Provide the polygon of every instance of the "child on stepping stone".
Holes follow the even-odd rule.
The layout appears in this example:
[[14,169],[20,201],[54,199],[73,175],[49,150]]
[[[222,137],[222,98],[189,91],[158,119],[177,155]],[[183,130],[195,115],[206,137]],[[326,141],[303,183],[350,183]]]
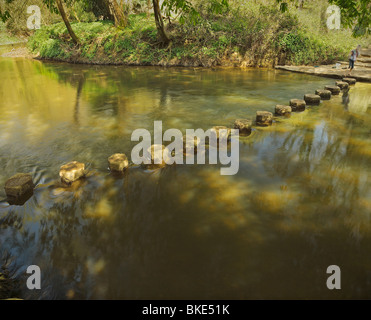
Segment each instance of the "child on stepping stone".
[[358,44],[357,48],[351,51],[349,57],[349,67],[350,71],[349,72],[346,76],[351,76],[351,73],[354,68],[354,64],[357,58],[360,54],[361,46],[359,45]]

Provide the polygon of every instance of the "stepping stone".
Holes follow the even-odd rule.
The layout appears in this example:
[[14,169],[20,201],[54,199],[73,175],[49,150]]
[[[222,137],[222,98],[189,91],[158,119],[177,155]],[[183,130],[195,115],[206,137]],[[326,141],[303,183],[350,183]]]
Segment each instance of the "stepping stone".
[[356,79],[352,78],[343,78],[342,81],[345,82],[346,82],[350,85],[355,85],[356,81]]
[[341,91],[340,87],[333,85],[327,85],[326,87],[325,85],[325,90],[329,90],[330,91],[332,95],[339,95],[340,93],[340,89]]
[[292,107],[284,105],[276,105],[275,108],[275,115],[280,116],[286,116],[291,115],[292,109]]
[[167,163],[171,156],[169,150],[163,145],[155,144],[146,150],[150,153],[150,158],[151,164],[147,165],[148,168],[160,168],[166,166]]
[[197,152],[197,150],[201,142],[199,138],[195,137],[193,137],[193,142],[192,139],[187,140],[186,137],[186,135],[184,135],[183,138],[183,153],[185,154],[189,154],[193,152],[195,155]]
[[33,193],[34,185],[33,183],[31,174],[19,173],[17,173],[6,181],[4,189],[8,198],[9,199],[13,200],[22,197],[27,194],[32,193]]
[[336,86],[338,86],[341,90],[346,89],[348,89],[349,85],[347,82],[341,81],[336,81]]
[[321,97],[319,95],[313,94],[305,94],[304,97],[304,99],[307,105],[319,105],[320,103]]
[[[231,130],[225,126],[215,126],[210,130],[216,132],[217,141],[219,141],[219,139],[223,137],[223,138],[227,138],[227,140],[229,140],[231,135]],[[223,131],[221,131],[219,130],[223,130]],[[228,130],[226,131],[224,131],[224,130]]]
[[272,125],[273,119],[273,115],[271,112],[263,111],[258,111],[256,114],[256,124],[259,126],[268,126]]
[[238,129],[240,134],[243,135],[247,135],[251,134],[252,126],[252,121],[247,119],[236,119],[234,123],[234,129]]
[[304,100],[298,99],[291,99],[290,101],[290,105],[292,109],[292,112],[295,112],[304,111],[306,107],[306,102]]
[[126,155],[122,153],[117,153],[112,155],[108,158],[109,166],[110,170],[116,172],[122,172],[129,167],[129,163],[128,159]]
[[73,161],[61,166],[60,168],[59,177],[60,175],[62,183],[70,184],[81,178],[85,176],[85,165],[82,163],[75,161]]
[[331,98],[331,91],[327,90],[322,90],[320,89],[315,91],[315,94],[320,96],[321,100],[330,100]]

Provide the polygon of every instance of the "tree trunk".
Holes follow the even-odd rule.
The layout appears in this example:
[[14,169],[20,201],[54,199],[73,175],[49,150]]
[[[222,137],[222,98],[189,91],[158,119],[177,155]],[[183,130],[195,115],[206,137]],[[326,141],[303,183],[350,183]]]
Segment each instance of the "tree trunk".
[[150,18],[151,0],[147,0],[147,19],[149,19]]
[[167,45],[168,44],[170,43],[170,39],[167,34],[164,28],[164,25],[159,4],[159,0],[153,0],[153,6],[155,18],[156,25],[159,36],[161,42]]
[[117,27],[126,27],[128,22],[127,23],[127,18],[123,10],[122,6],[120,6],[117,2],[117,0],[108,0],[108,3],[112,13],[114,17],[115,25]]
[[59,11],[65,24],[68,31],[74,43],[77,44],[79,43],[79,40],[75,34],[70,24],[66,14],[61,0],[56,0],[56,3]]

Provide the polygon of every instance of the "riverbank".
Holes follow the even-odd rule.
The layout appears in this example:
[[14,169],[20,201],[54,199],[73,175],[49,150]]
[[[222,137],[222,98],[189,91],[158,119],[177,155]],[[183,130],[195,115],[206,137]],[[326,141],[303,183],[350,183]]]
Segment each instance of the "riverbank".
[[[85,59],[77,56],[66,59],[52,58],[47,58],[31,52],[24,41],[23,43],[16,43],[8,45],[0,45],[0,57],[23,58],[29,58],[41,60],[48,60],[71,63],[105,65],[121,65],[126,64],[119,61],[111,61],[103,56],[95,60]],[[338,68],[335,63],[326,65],[314,66],[306,66],[280,65],[274,67],[277,69],[298,73],[302,73],[326,77],[338,79],[341,79],[348,74],[348,63],[345,61],[336,61]],[[371,82],[371,49],[364,49],[361,57],[355,65],[355,68],[352,72],[351,77],[361,82]],[[249,62],[235,54],[222,60],[217,66],[224,67],[250,67]],[[157,65],[159,66],[170,67],[199,67],[200,65],[196,63],[193,64],[189,63],[182,64],[174,60],[172,61],[164,61]],[[134,65],[139,66],[144,64],[138,63],[130,63],[129,65]],[[207,66],[201,65],[201,67],[209,67]]]
[[153,16],[144,14],[133,14],[129,16],[128,25],[124,28],[116,28],[111,21],[81,22],[73,22],[72,27],[80,42],[77,46],[72,41],[63,22],[43,27],[32,35],[28,43],[31,51],[41,59],[45,59],[75,63],[126,65],[174,66],[195,67],[271,67],[285,64],[289,65],[328,64],[345,59],[348,52],[359,41],[350,37],[350,31],[342,30],[332,34],[327,31],[314,31],[304,23],[309,16],[313,21],[313,14],[308,11],[297,14],[295,12],[283,13],[276,9],[261,6],[257,8],[247,7],[242,13],[236,9],[223,16],[206,17],[201,23],[194,25],[186,22],[182,24],[175,20],[167,25],[166,30],[172,41],[170,46],[163,46],[159,43],[157,30]]

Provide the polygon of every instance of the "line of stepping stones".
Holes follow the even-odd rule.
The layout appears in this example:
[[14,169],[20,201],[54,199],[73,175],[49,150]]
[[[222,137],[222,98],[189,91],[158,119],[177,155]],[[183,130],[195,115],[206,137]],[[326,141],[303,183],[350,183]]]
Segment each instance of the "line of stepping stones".
[[[290,106],[284,105],[275,105],[275,116],[289,116],[293,112],[305,111],[307,105],[319,105],[321,100],[330,100],[332,95],[339,95],[341,90],[345,90],[356,83],[356,80],[352,78],[343,78],[342,81],[336,81],[335,85],[329,85],[325,86],[324,90],[316,90],[314,94],[304,94],[304,100],[298,99],[290,99]],[[31,197],[35,186],[33,182],[31,174],[22,173],[18,173],[6,181],[4,188],[7,196],[7,201],[11,204],[16,204],[21,205]],[[82,178],[86,175],[85,164],[75,161],[73,161],[61,166],[59,173],[62,183],[69,185]],[[112,173],[123,173],[129,166],[129,161],[126,155],[122,153],[117,153],[108,158],[109,167]],[[264,127],[272,125],[273,121],[273,113],[266,111],[257,111],[255,125]],[[252,120],[246,119],[237,119],[234,123],[234,128],[239,130],[240,134],[245,136],[251,134],[252,128]],[[187,141],[184,146],[184,152],[186,155],[189,150],[197,151],[198,142],[194,139],[194,143]],[[220,137],[219,129],[227,129],[227,139],[230,135],[230,129],[224,126],[216,126],[211,129],[216,131],[217,141]],[[155,163],[156,154],[154,151],[154,144],[150,147],[151,157],[151,164]],[[161,167],[167,165],[164,158],[162,163],[154,167]],[[164,150],[165,146],[160,146],[160,152]]]
[[[291,99],[289,105],[276,105],[275,110],[275,116],[289,116],[293,112],[298,112],[305,111],[307,105],[319,105],[321,100],[330,100],[332,95],[339,95],[341,90],[347,90],[350,85],[354,85],[356,83],[356,79],[350,78],[343,78],[342,81],[336,81],[335,85],[328,85],[323,89],[319,89],[315,91],[315,94],[305,94],[303,99]],[[273,113],[266,111],[258,111],[256,114],[256,125],[259,126],[263,126],[263,127],[272,125],[273,121]],[[239,119],[235,121],[235,129],[243,129],[243,133],[247,131],[248,119]],[[252,124],[250,120],[250,128]]]

